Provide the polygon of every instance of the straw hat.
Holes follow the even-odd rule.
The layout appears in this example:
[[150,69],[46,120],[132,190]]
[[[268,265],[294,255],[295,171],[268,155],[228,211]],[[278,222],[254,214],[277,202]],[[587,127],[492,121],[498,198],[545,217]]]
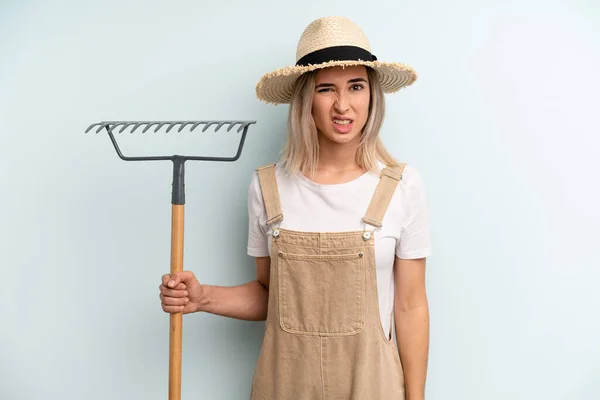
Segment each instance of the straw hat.
[[393,62],[380,62],[371,52],[370,43],[361,28],[352,21],[344,17],[323,17],[315,20],[306,27],[299,40],[296,53],[296,64],[278,69],[263,76],[256,86],[256,94],[259,99],[268,103],[278,104],[289,103],[291,99],[295,83],[298,77],[304,73],[318,69],[335,66],[345,66],[364,65],[373,68],[378,74],[384,93],[393,93],[404,87],[412,84],[417,78],[417,73],[410,67],[404,64]]

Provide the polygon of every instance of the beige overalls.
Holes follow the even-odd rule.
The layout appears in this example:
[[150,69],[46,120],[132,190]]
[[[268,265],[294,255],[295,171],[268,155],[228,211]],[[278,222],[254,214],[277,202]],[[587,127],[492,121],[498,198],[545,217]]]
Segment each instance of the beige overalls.
[[[271,264],[269,297],[264,339],[253,377],[250,400],[404,400],[404,376],[396,344],[383,330],[380,318],[375,262],[374,235],[372,230],[335,233],[319,233],[291,231],[277,227],[283,219],[280,204],[274,164],[257,168],[268,221],[267,225],[272,226]],[[377,187],[362,221],[372,226],[379,227],[398,182],[402,179],[404,164],[398,168],[383,170]]]

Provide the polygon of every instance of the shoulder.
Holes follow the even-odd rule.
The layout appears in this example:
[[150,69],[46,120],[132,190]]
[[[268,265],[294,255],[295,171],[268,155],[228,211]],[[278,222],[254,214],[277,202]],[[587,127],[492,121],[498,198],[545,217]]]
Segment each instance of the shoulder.
[[268,173],[269,170],[274,171],[277,182],[287,179],[291,178],[284,166],[283,162],[276,162],[257,166],[254,170],[251,177],[251,185],[256,186],[260,189],[260,184],[259,173]]
[[424,183],[423,178],[419,170],[414,166],[410,164],[406,164],[402,173],[402,178],[400,181],[400,186],[406,189],[411,189],[423,187]]
[[411,208],[425,200],[425,183],[422,174],[418,168],[410,164],[406,164],[402,172],[402,176],[399,182],[392,200],[393,206],[404,214],[407,211],[407,207]]
[[276,180],[279,184],[282,180],[289,179],[289,177],[285,170],[284,166],[282,162],[276,162],[262,165],[255,167],[255,168],[251,175],[249,187],[249,195],[261,197],[261,185],[259,175],[259,171],[261,174],[270,170],[274,171]]
[[[409,163],[404,163],[404,167],[389,167],[392,171],[401,173],[401,178],[398,184],[398,189],[401,191],[406,191],[411,189],[418,188],[424,186],[423,178],[419,170],[414,166]],[[382,169],[386,167],[385,164],[380,163],[379,165]]]

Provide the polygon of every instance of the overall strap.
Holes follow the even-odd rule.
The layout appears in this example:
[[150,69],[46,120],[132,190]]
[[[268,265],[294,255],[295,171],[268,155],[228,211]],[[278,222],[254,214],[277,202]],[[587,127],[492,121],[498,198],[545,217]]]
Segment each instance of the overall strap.
[[283,216],[281,210],[279,195],[275,172],[275,164],[269,164],[256,168],[259,180],[267,215],[267,226],[273,223],[283,221]]
[[382,225],[382,221],[391,199],[399,182],[402,178],[402,173],[407,163],[402,163],[400,166],[392,168],[389,167],[382,170],[379,181],[366,213],[362,220],[364,223],[380,228]]

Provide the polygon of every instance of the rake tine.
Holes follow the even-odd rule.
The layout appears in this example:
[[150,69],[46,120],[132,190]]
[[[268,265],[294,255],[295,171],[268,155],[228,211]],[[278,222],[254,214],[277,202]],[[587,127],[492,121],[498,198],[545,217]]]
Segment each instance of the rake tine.
[[110,122],[104,121],[99,124],[100,125],[96,131],[96,133],[100,132],[102,129],[106,129],[108,132],[108,127],[110,126]]
[[159,122],[152,122],[150,123],[145,123],[143,124],[147,124],[146,129],[145,127],[143,131],[141,132],[144,133],[153,125],[159,124]]
[[228,122],[223,122],[219,123],[219,124],[215,130],[216,133],[223,125],[227,123]]
[[202,132],[204,132],[212,125],[218,122],[214,121],[209,121],[211,122],[207,122],[207,123],[203,129]]
[[[119,133],[123,132],[128,126],[133,125],[136,123],[134,122],[130,123],[129,123],[122,125],[124,126],[120,129]],[[134,131],[130,132],[133,133],[133,132]]]
[[177,122],[172,122],[169,126],[166,131],[166,133],[170,132],[171,129],[177,124],[179,123]]
[[229,123],[229,128],[228,126],[227,132],[228,132],[238,123],[240,122],[233,121]]
[[178,132],[181,132],[184,128],[187,125],[191,123],[192,122],[186,122],[182,123],[182,124],[178,130]]
[[134,133],[140,126],[144,124],[144,122],[138,122],[134,125],[136,126],[132,129],[131,133]]
[[[110,128],[109,132],[113,133],[111,132],[120,125],[126,124],[123,122],[117,122]],[[110,125],[109,123],[108,125]]]
[[[86,130],[85,133],[88,133],[93,127],[97,125],[102,125],[102,123],[93,123],[95,124],[91,124]],[[99,130],[96,133],[103,128],[101,127],[103,126],[100,126]]]
[[190,130],[191,131],[193,132],[194,128],[195,130],[198,125],[206,123],[205,121],[201,121],[194,123],[194,124]]
[[246,128],[251,124],[249,123],[241,123],[240,127],[238,128],[237,133],[241,132],[241,131]]
[[96,133],[99,133],[102,129],[106,128],[107,129],[109,125],[104,123],[100,124],[98,125],[100,125],[96,131]]
[[107,132],[108,133],[109,133],[114,129],[113,124],[115,122],[108,121],[104,121],[103,124],[103,128],[105,128]]
[[156,132],[163,126],[169,123],[167,122],[163,122],[161,123],[156,127],[158,128],[155,128],[154,132]]

